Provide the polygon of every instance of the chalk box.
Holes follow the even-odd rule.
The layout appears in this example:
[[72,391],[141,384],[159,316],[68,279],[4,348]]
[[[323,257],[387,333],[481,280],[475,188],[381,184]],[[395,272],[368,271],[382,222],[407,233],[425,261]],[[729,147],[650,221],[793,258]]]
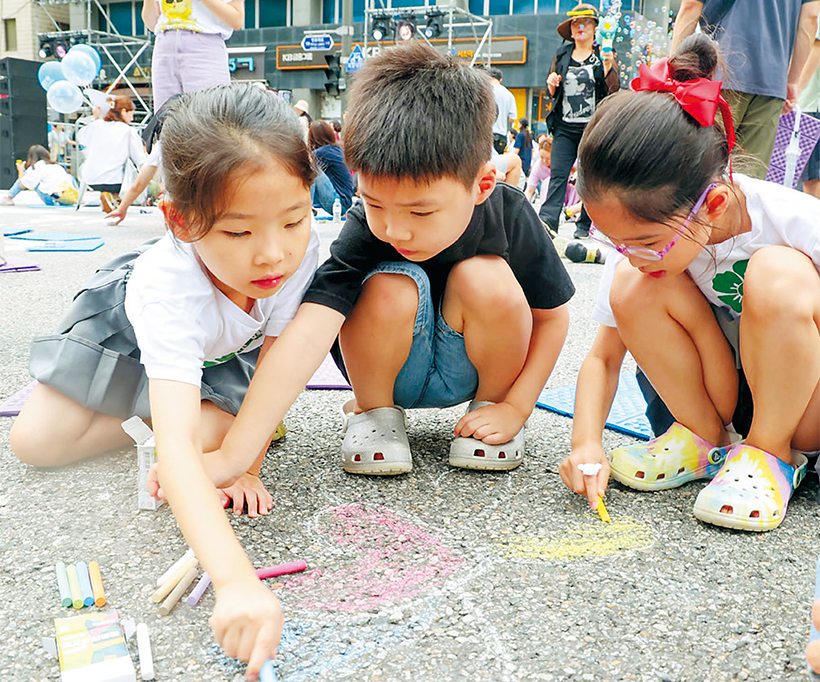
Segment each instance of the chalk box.
[[106,613],[90,613],[85,615],[55,619],[56,639],[61,671],[61,682],[136,682],[136,672],[127,647],[117,610]]
[[161,504],[147,492],[147,481],[149,472],[153,464],[157,462],[154,436],[152,431],[137,415],[123,422],[122,427],[125,431],[136,443],[138,459],[138,506],[139,510],[149,510],[154,511],[158,509]]

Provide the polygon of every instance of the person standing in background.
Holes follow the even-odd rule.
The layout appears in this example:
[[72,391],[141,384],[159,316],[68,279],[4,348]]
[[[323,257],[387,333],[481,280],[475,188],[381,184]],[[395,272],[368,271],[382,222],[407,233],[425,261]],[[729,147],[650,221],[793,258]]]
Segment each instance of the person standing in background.
[[[818,30],[802,75],[799,89],[800,93],[798,103],[803,112],[816,118],[820,119],[820,22],[818,22]],[[820,199],[820,143],[818,143],[810,156],[802,178],[802,190]]]
[[492,85],[497,113],[497,117],[492,129],[493,135],[493,147],[498,154],[504,154],[508,143],[507,133],[514,125],[517,119],[517,107],[514,95],[502,84],[503,75],[500,69],[492,67],[487,70],[492,80]]
[[231,84],[227,50],[225,43],[231,36],[233,31],[244,28],[245,17],[244,0],[143,0],[142,18],[146,27],[156,35],[152,59],[152,86],[155,112],[172,96],[215,86]]
[[743,169],[745,173],[761,179],[765,178],[774,143],[779,116],[796,105],[800,79],[816,33],[820,0],[745,0],[741,2],[722,0],[682,0],[675,26],[670,50],[673,54],[685,38],[692,34],[698,24],[711,27],[726,62],[722,77],[726,87],[725,96],[730,105],[738,144],[746,153],[760,162]]

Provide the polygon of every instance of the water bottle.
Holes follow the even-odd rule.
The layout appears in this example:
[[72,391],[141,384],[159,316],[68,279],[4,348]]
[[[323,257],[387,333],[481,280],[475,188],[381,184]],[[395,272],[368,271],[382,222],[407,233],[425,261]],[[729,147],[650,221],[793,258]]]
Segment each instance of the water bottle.
[[340,200],[337,196],[333,203],[332,209],[333,221],[334,226],[340,226],[341,222],[342,209]]

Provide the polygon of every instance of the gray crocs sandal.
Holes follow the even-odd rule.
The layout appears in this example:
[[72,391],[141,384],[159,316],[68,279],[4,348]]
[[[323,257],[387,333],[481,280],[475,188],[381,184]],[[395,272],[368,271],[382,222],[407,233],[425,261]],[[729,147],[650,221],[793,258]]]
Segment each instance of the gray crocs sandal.
[[395,475],[409,472],[412,468],[412,460],[406,432],[406,417],[403,409],[397,406],[372,409],[358,414],[347,413],[344,405],[342,409],[344,425],[344,438],[342,446],[343,466],[346,472],[356,474],[379,475]]
[[[510,470],[516,468],[523,462],[525,435],[525,428],[522,427],[518,434],[509,442],[498,445],[491,445],[471,437],[458,437],[453,440],[450,449],[449,462],[451,466],[470,469],[485,470]],[[467,409],[468,413],[481,407],[493,403],[480,401],[472,401]]]

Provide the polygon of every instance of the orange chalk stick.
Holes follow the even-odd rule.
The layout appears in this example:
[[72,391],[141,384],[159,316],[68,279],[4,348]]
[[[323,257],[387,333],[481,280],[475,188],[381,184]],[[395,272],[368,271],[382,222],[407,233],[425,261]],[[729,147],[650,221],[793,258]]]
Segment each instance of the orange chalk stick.
[[94,602],[97,607],[102,607],[106,605],[106,600],[101,575],[100,567],[97,561],[93,560],[89,562],[88,566],[91,582],[93,592]]

